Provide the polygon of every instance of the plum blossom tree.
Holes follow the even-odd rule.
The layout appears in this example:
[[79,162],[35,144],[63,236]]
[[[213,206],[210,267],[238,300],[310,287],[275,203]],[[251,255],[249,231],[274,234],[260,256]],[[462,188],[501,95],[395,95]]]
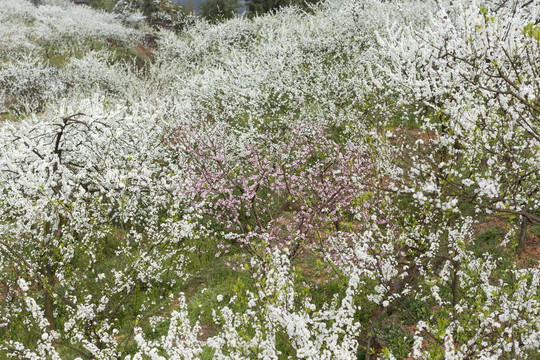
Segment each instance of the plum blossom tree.
[[[528,223],[538,224],[538,112],[536,101],[538,90],[538,57],[530,55],[538,52],[538,41],[535,37],[538,15],[538,2],[506,2],[502,4],[439,2],[437,12],[430,16],[430,23],[423,28],[405,23],[402,29],[393,24],[378,37],[383,61],[376,65],[379,70],[373,78],[375,85],[392,99],[397,99],[390,107],[401,111],[400,120],[408,120],[412,115],[423,131],[423,137],[408,129],[396,129],[392,123],[387,124],[389,144],[401,160],[401,171],[389,173],[388,191],[412,195],[421,213],[430,212],[436,226],[425,226],[407,235],[416,241],[427,235],[426,240],[416,243],[407,241],[404,254],[413,259],[425,290],[417,292],[419,298],[434,300],[441,312],[426,323],[420,321],[417,335],[428,328],[435,345],[428,346],[418,337],[413,355],[419,358],[433,356],[437,352],[451,358],[515,356],[521,358],[531,357],[537,350],[531,339],[537,336],[538,326],[518,329],[503,323],[511,317],[512,309],[521,309],[523,302],[528,308],[519,314],[535,323],[538,291],[535,279],[538,275],[536,269],[508,268],[509,279],[494,271],[501,260],[474,254],[469,249],[474,240],[467,217],[463,217],[461,204],[473,204],[477,214],[508,214],[519,219],[518,253],[523,250]],[[453,231],[447,222],[463,218],[463,230]],[[498,334],[498,328],[506,329],[505,337]],[[407,228],[395,229],[406,234]],[[446,288],[446,299],[441,288]]]
[[[5,334],[0,349],[5,355],[21,357],[44,357],[50,351],[58,356],[60,349],[69,349],[84,358],[108,358],[120,356],[132,333],[120,340],[117,336],[124,321],[143,324],[157,305],[153,297],[168,298],[169,285],[186,278],[183,269],[185,258],[184,240],[192,235],[189,219],[196,215],[174,188],[181,179],[181,171],[174,160],[174,152],[159,140],[166,135],[166,128],[143,108],[118,106],[111,110],[102,105],[102,97],[80,104],[77,112],[67,107],[32,121],[2,126],[0,171],[1,181],[0,246],[3,290],[2,325]],[[36,328],[35,338],[20,338],[20,326]],[[125,318],[127,309],[133,313]]]
[[461,3],[447,4],[441,3],[429,26],[424,29],[407,28],[401,30],[391,29],[379,41],[389,55],[389,66],[383,71],[388,82],[384,86],[400,90],[403,105],[422,104],[416,113],[424,118],[420,120],[422,128],[430,134],[429,145],[420,139],[413,145],[409,145],[409,152],[417,152],[418,156],[411,157],[407,164],[412,167],[411,178],[418,176],[419,182],[417,189],[421,191],[423,200],[444,204],[440,196],[474,204],[479,211],[503,213],[520,218],[521,225],[518,252],[522,252],[528,223],[540,224],[538,215],[539,135],[538,101],[539,83],[538,70],[540,66],[538,58],[539,44],[536,33],[539,8],[537,1],[527,3],[509,2],[499,5],[474,2],[463,7]]

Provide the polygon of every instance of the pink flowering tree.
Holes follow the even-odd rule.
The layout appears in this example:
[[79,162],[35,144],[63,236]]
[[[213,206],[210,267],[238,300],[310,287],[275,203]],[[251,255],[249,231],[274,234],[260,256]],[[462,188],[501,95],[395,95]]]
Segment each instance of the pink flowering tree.
[[221,132],[234,131],[230,128],[217,126],[209,131],[204,125],[202,130],[190,129],[180,129],[174,140],[184,160],[183,167],[189,169],[193,179],[188,192],[206,204],[205,209],[209,219],[205,225],[211,235],[222,229],[224,237],[240,244],[254,255],[274,246],[290,248],[290,258],[296,258],[306,245],[324,249],[324,234],[328,231],[333,232],[342,231],[353,218],[353,211],[358,212],[358,198],[367,188],[364,182],[372,170],[365,150],[351,140],[340,142],[333,139],[326,126],[298,126],[290,130],[263,130],[249,138],[241,137],[231,146],[228,138],[220,136]]

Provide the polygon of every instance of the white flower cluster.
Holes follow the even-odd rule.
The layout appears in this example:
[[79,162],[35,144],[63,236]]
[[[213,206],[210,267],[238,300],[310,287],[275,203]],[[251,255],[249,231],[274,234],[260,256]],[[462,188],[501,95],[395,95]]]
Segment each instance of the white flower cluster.
[[[138,296],[163,286],[164,274],[172,267],[179,278],[185,277],[183,270],[185,259],[183,242],[192,235],[192,211],[186,211],[188,201],[173,190],[181,177],[182,170],[175,165],[173,152],[159,140],[169,131],[165,123],[159,120],[159,113],[150,108],[117,106],[108,109],[101,97],[82,101],[75,110],[70,106],[49,111],[38,118],[11,124],[4,124],[0,129],[0,205],[0,245],[7,256],[2,256],[0,266],[3,272],[16,268],[22,275],[16,282],[25,297],[38,331],[57,334],[55,341],[79,347],[96,358],[105,359],[118,355],[116,317],[123,312],[124,301],[134,294]],[[56,305],[70,317],[58,334],[54,322]],[[116,241],[114,261],[103,252],[105,241]],[[8,325],[17,317],[20,310],[6,308],[3,315]],[[38,304],[39,292],[31,291],[31,283],[45,290],[45,306]],[[138,310],[145,314],[144,308],[151,305],[143,302]],[[11,354],[10,346],[2,347]],[[96,276],[88,277],[88,269]],[[17,350],[13,354],[24,354]]]

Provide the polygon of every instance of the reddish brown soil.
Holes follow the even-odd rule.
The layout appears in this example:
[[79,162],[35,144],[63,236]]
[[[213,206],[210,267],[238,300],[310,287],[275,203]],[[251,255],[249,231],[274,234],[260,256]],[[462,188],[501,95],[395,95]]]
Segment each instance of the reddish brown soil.
[[136,46],[136,51],[151,61],[153,60],[153,56],[152,49],[148,47],[141,43],[137,43]]

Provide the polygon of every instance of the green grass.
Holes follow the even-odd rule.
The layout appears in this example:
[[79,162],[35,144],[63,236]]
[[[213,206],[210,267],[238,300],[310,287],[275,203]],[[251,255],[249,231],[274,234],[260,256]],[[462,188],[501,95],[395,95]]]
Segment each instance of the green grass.
[[514,238],[507,247],[501,246],[501,241],[503,240],[505,232],[500,227],[492,226],[485,231],[481,233],[476,237],[475,242],[471,245],[470,249],[474,252],[476,256],[481,257],[487,255],[491,256],[494,259],[498,259],[499,265],[496,270],[498,276],[505,277],[506,269],[511,268],[516,261],[516,256],[515,249],[517,246],[517,237],[519,234],[514,235]]
[[502,233],[499,227],[492,226],[487,230],[479,234],[476,239],[473,249],[477,255],[481,255],[486,252],[495,252],[498,245],[502,238]]
[[382,345],[387,347],[397,359],[403,359],[407,357],[412,347],[413,343],[413,339],[412,335],[405,332],[397,325],[391,324],[382,327],[378,332],[378,338],[381,344]]
[[[404,324],[411,325],[415,324],[417,321],[427,321],[431,315],[430,310],[430,306],[434,304],[433,302],[419,301],[412,296],[402,301],[404,309],[400,308],[399,317],[399,321]],[[413,314],[414,318],[410,315]]]
[[536,237],[540,239],[540,226],[531,226],[533,227],[529,227],[531,228],[529,229],[531,233],[533,233]]

